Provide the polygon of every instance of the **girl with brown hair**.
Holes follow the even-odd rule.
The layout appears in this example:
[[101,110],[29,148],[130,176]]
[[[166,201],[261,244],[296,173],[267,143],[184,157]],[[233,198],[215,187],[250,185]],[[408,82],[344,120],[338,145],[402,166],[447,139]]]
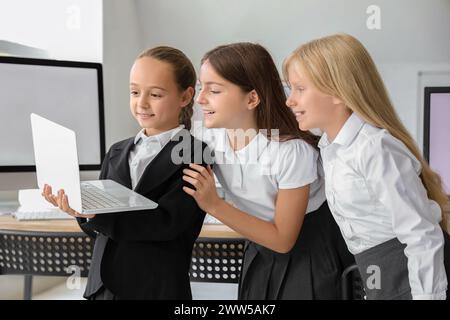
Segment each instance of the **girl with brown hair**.
[[271,56],[263,46],[250,43],[236,43],[218,47],[206,53],[202,60],[199,78],[201,87],[197,100],[204,112],[204,124],[208,129],[197,133],[199,138],[204,140],[215,153],[214,172],[225,191],[226,201],[218,197],[212,170],[192,164],[190,169],[184,170],[184,179],[193,185],[195,189],[184,187],[185,191],[194,197],[201,208],[248,239],[240,278],[239,299],[340,299],[340,276],[345,267],[352,263],[353,258],[346,248],[343,239],[326,203],[316,147],[316,137],[309,133],[299,130],[293,114],[285,105],[286,95],[279,75]]
[[[43,193],[47,200],[77,219],[82,229],[96,239],[84,297],[93,300],[128,299],[192,299],[189,274],[193,245],[200,232],[205,214],[191,197],[185,194],[182,188],[187,185],[182,179],[182,171],[188,164],[173,162],[173,152],[178,146],[181,135],[186,136],[188,141],[182,141],[184,151],[193,158],[195,153],[203,154],[206,145],[194,139],[185,128],[190,128],[196,77],[195,70],[189,59],[178,49],[163,46],[146,50],[135,60],[130,73],[130,108],[133,116],[142,128],[136,136],[116,143],[109,150],[102,164],[100,179],[111,179],[158,203],[158,207],[154,209],[120,213],[93,215],[82,215],[70,208],[68,199],[63,190],[59,190],[57,195],[52,195],[51,187],[46,186]],[[195,151],[198,145],[200,150]]]

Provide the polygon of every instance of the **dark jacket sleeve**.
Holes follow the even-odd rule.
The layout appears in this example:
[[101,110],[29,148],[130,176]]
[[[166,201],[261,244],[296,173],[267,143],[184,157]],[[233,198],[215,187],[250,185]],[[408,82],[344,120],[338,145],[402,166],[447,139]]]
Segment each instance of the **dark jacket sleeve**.
[[165,193],[158,200],[158,207],[154,209],[114,214],[104,214],[98,215],[88,221],[85,226],[98,231],[116,241],[166,241],[174,239],[178,237],[188,229],[192,227],[204,213],[198,206],[194,198],[183,191],[183,186],[193,187],[182,179],[182,171],[186,166],[181,166],[173,178]]
[[[86,234],[92,238],[96,239],[96,232],[88,226],[86,224],[88,220],[85,218],[76,218],[78,223],[80,227]],[[109,152],[109,150],[105,157],[101,167],[101,170],[99,178],[101,180],[107,179],[108,172]]]

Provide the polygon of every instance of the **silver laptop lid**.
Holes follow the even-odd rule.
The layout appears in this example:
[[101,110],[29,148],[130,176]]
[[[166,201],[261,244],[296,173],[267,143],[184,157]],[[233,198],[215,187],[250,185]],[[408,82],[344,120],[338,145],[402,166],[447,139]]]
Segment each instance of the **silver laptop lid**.
[[82,212],[80,184],[80,177],[75,132],[40,116],[32,113],[31,118],[32,133],[38,186],[42,190],[45,184],[52,186],[53,191],[56,192],[60,189],[64,190],[70,200],[70,207],[79,212]]

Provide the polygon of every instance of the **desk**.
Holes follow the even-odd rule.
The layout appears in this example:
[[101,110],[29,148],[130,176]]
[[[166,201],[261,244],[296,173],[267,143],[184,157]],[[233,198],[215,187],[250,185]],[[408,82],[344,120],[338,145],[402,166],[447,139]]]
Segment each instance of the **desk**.
[[[75,220],[47,220],[25,221],[19,221],[11,216],[7,215],[5,216],[0,216],[0,230],[28,231],[29,232],[53,232],[76,233],[83,233],[78,224]],[[219,224],[205,224],[203,227],[199,236],[201,238],[242,238],[240,235],[225,225]]]
[[[91,238],[84,234],[75,220],[20,221],[10,216],[0,216],[0,275],[25,275],[24,299],[31,299],[32,275],[59,276],[70,276],[74,275],[86,277],[88,273],[94,242]],[[212,225],[204,224],[198,239],[194,245],[190,270],[191,281],[205,282],[238,283],[242,260],[245,240],[238,234],[226,226],[222,225]]]

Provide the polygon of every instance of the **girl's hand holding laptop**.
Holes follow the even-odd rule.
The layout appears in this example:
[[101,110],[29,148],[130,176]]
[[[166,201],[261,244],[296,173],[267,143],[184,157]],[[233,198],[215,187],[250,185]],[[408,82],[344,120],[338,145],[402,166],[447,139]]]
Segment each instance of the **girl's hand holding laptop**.
[[44,186],[44,191],[43,189],[42,195],[48,202],[59,208],[59,209],[76,218],[88,218],[90,219],[95,217],[95,214],[87,215],[88,214],[83,214],[83,215],[69,207],[68,198],[63,189],[59,190],[57,195],[56,196],[52,194],[52,187],[46,184]]

